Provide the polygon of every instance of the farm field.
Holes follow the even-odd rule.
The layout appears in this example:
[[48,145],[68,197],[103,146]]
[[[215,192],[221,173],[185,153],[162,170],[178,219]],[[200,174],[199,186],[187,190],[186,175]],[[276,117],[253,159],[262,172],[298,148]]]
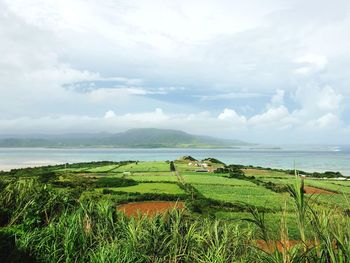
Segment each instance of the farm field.
[[346,194],[350,194],[350,188],[346,186],[344,186],[334,183],[334,181],[317,180],[313,180],[309,179],[311,180],[306,180],[306,184],[312,186],[333,191],[340,193]]
[[283,207],[287,204],[287,208],[290,208],[291,204],[289,194],[281,194],[273,192],[272,191],[261,186],[242,186],[214,185],[194,184],[195,188],[206,197],[209,198],[226,202],[236,203],[243,204],[265,208],[271,209],[274,211],[281,211]]
[[277,171],[260,169],[248,168],[244,169],[243,170],[246,176],[254,176],[260,178],[277,178],[290,177],[290,175],[285,173],[286,172],[281,172]]
[[[1,201],[0,218],[0,236],[5,240],[0,242],[0,256],[5,257],[8,246],[15,253],[20,247],[24,254],[17,254],[31,262],[39,262],[46,257],[47,251],[53,255],[49,262],[75,261],[82,258],[87,262],[107,262],[113,255],[118,259],[122,253],[130,253],[137,259],[138,255],[124,251],[126,244],[133,251],[144,249],[145,255],[154,255],[154,249],[159,247],[172,254],[162,246],[166,240],[176,243],[167,244],[169,248],[175,246],[180,238],[185,243],[188,237],[192,244],[198,244],[198,252],[209,245],[198,240],[210,240],[215,237],[215,230],[221,233],[216,241],[211,240],[212,244],[222,241],[227,253],[232,253],[243,262],[252,257],[257,258],[257,262],[265,262],[260,249],[254,249],[257,241],[267,237],[269,241],[278,240],[287,236],[297,244],[301,239],[314,240],[320,230],[310,223],[318,219],[308,220],[317,214],[321,219],[325,213],[333,218],[321,222],[329,224],[336,222],[336,226],[322,226],[322,229],[343,229],[350,231],[348,214],[350,210],[350,181],[328,179],[298,178],[285,172],[251,168],[239,168],[209,161],[196,161],[201,167],[193,166],[194,160],[183,160],[142,162],[138,161],[85,163],[16,170],[12,172],[2,172],[0,179]],[[252,244],[241,248],[239,255],[227,242],[231,237],[231,244]],[[298,210],[300,206],[310,210],[301,223]],[[194,254],[184,251],[188,258]],[[176,226],[182,229],[183,233],[177,232]],[[112,250],[117,245],[119,253]],[[193,262],[194,258],[182,262]],[[7,243],[2,249],[1,242]],[[165,213],[169,213],[165,218],[161,215]],[[213,259],[205,262],[217,262]],[[214,244],[212,249],[219,249]],[[200,239],[194,237],[201,234]],[[301,187],[303,181],[306,187]],[[74,239],[75,245],[70,243]]]
[[[305,185],[327,190],[329,191],[333,191],[335,193],[350,194],[350,186],[349,182],[339,181],[334,180],[316,179],[305,179]],[[289,176],[285,178],[265,177],[258,178],[262,181],[266,182],[270,182],[283,185],[293,185],[295,182],[295,176],[290,176],[289,174]]]
[[138,185],[125,187],[114,187],[108,188],[108,189],[116,191],[132,193],[146,193],[165,194],[172,194],[174,195],[179,194],[183,194],[184,192],[177,184],[163,183],[139,183]]
[[183,173],[183,177],[186,183],[193,184],[217,185],[221,185],[246,186],[256,186],[255,184],[249,181],[241,180],[233,178],[229,178],[223,177],[213,174],[191,174]]
[[102,166],[89,169],[83,171],[93,173],[98,173],[109,172],[117,168],[118,167],[120,166],[118,165],[104,165],[106,166]]
[[124,178],[128,178],[139,182],[149,182],[147,181],[156,182],[177,182],[178,180],[176,176],[174,175],[144,175],[134,174],[132,175],[127,176]]
[[169,163],[165,162],[136,162],[121,166],[113,170],[113,172],[168,172],[169,170]]
[[77,173],[86,171],[90,169],[89,167],[84,167],[80,168],[68,168],[58,169],[55,171],[60,172],[66,172],[75,173],[75,172]]

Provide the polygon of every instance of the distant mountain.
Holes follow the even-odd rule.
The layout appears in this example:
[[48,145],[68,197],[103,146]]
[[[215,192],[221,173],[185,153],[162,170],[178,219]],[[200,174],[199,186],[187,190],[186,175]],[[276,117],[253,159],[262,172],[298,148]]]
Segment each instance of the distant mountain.
[[144,128],[142,129],[131,129],[124,132],[113,134],[108,133],[86,134],[74,134],[52,135],[34,135],[26,137],[22,137],[8,136],[0,138],[0,147],[70,147],[107,147],[130,148],[228,148],[236,146],[248,145],[250,144],[237,140],[227,140],[206,136],[193,135],[182,131],[166,129]]

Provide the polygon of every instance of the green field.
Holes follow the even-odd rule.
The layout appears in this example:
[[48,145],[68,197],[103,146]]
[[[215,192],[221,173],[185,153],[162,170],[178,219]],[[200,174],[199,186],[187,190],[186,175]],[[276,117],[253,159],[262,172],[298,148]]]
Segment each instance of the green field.
[[313,180],[309,179],[311,180],[306,180],[306,184],[312,186],[321,188],[340,193],[349,194],[350,194],[350,188],[346,186],[338,185],[340,184],[335,184],[334,181],[328,180]]
[[87,167],[84,167],[80,168],[70,168],[58,169],[55,171],[60,172],[74,172],[72,173],[78,172],[76,173],[81,172],[83,172],[88,170],[91,169]]
[[109,172],[118,167],[120,166],[118,165],[106,165],[98,167],[97,167],[86,170],[86,172],[93,173],[100,173]]
[[[305,185],[314,187],[327,190],[332,191],[336,193],[350,194],[350,182],[346,181],[342,181],[321,179],[305,179]],[[288,176],[288,177],[281,179],[282,178],[268,177],[260,177],[259,180],[261,180],[265,182],[270,182],[283,185],[293,185],[295,182],[295,177],[293,176]]]
[[295,183],[295,176],[289,176],[285,178],[268,177],[260,177],[259,180],[266,182],[270,182],[278,184],[289,185],[291,185]]
[[244,172],[246,176],[254,176],[260,178],[272,178],[290,177],[292,176],[288,174],[283,172],[269,170],[259,169],[247,168],[249,169],[243,169]]
[[184,173],[183,176],[185,180],[185,182],[192,184],[196,184],[215,185],[226,185],[247,186],[255,186],[255,184],[249,181],[242,180],[231,178],[222,177],[215,174],[200,174],[202,173],[190,174]]
[[174,175],[129,175],[131,176],[126,176],[126,178],[129,178],[139,182],[177,182],[178,180],[176,176]]
[[163,162],[137,162],[133,163],[121,166],[113,170],[113,172],[166,172],[170,171],[170,168],[169,163]]
[[339,194],[336,194],[332,195],[318,195],[312,196],[312,199],[319,203],[323,206],[327,208],[337,209],[344,210],[349,210],[350,212],[350,197],[349,195]]
[[147,193],[166,194],[175,194],[173,195],[180,194],[184,194],[183,190],[179,188],[179,186],[175,184],[165,183],[140,183],[140,184],[133,186],[124,187],[108,188],[108,189],[116,191],[132,193]]
[[[147,162],[104,162],[73,164],[67,166],[21,169],[14,172],[1,172],[0,183],[0,258],[4,258],[6,262],[223,262],[253,262],[281,262],[282,254],[263,253],[254,241],[266,238],[271,241],[287,237],[292,240],[309,242],[315,238],[322,243],[323,254],[319,254],[302,246],[296,249],[294,262],[317,262],[321,255],[329,255],[335,239],[349,247],[350,220],[348,219],[350,208],[350,181],[305,178],[305,185],[334,192],[334,194],[306,194],[293,186],[302,183],[301,179],[284,172],[263,169],[223,170],[224,174],[213,172],[223,164],[207,162],[207,172],[195,172],[203,167],[189,165],[189,160],[174,161],[176,171],[170,171],[170,162],[159,161]],[[130,203],[135,205],[148,204],[144,201],[151,202],[155,206],[161,202],[184,202],[186,208],[181,212],[173,212],[165,217],[146,218],[135,220],[115,210],[119,205]],[[334,256],[337,260],[350,259],[350,253],[344,252],[341,256]],[[301,208],[304,214],[301,218]],[[327,239],[331,240],[329,245]]]
[[285,194],[281,194],[275,193],[263,187],[255,186],[233,186],[221,185],[223,186],[216,185],[194,184],[195,188],[206,197],[222,201],[234,203],[240,203],[272,209],[276,211],[280,211],[287,203],[287,208],[290,209],[290,199],[289,195]]

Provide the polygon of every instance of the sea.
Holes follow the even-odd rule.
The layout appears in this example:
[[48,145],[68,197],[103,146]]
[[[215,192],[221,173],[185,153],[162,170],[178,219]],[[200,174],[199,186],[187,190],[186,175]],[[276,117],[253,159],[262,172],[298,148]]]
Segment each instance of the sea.
[[8,171],[15,168],[32,167],[69,163],[81,162],[100,161],[104,160],[109,161],[134,160],[146,161],[157,160],[174,160],[182,156],[189,155],[197,159],[203,159],[209,157],[216,158],[228,164],[239,164],[266,167],[288,169],[297,169],[311,172],[338,171],[347,176],[350,176],[350,145],[287,145],[280,146],[270,145],[249,146],[226,149],[189,149],[169,148],[135,149],[109,148],[0,148],[0,170]]

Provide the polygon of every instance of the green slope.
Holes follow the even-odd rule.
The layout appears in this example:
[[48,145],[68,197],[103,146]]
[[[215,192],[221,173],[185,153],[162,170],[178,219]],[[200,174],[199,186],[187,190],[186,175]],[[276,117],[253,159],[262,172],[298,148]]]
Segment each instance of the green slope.
[[137,148],[226,148],[241,145],[247,145],[247,143],[236,140],[225,140],[212,137],[193,135],[182,131],[166,129],[145,128],[143,129],[132,129],[124,132],[113,134],[104,133],[96,134],[76,134],[54,135],[38,135],[34,137],[9,137],[0,139],[0,147],[114,147]]

